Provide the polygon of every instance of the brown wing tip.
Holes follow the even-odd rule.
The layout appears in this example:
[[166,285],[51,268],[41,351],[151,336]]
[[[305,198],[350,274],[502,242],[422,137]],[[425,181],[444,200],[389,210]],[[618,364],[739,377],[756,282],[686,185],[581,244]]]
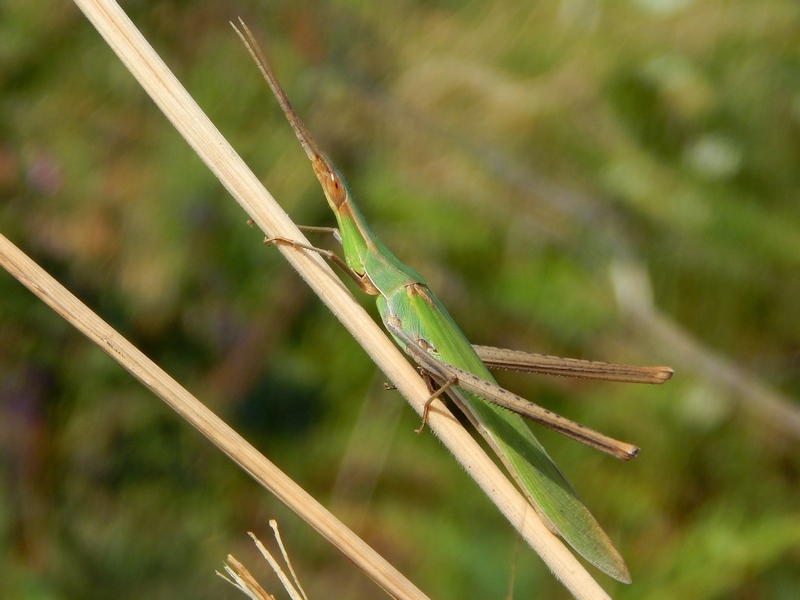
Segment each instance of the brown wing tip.
[[640,449],[639,447],[635,446],[631,446],[626,453],[627,454],[621,458],[624,460],[630,460],[638,456]]
[[674,375],[674,370],[669,367],[664,366],[660,367],[653,367],[654,372],[653,376],[656,384],[660,384],[670,379]]

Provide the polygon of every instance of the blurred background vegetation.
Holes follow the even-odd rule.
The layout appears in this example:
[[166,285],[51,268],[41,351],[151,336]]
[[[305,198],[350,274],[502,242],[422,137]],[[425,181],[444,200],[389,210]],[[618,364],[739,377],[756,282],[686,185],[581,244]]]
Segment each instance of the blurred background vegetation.
[[[228,21],[242,15],[257,33],[299,114],[346,175],[374,229],[402,260],[424,274],[472,341],[566,356],[675,366],[676,377],[660,389],[531,377],[503,376],[502,383],[555,411],[642,447],[641,457],[625,465],[544,431],[544,443],[629,562],[634,583],[626,587],[598,574],[601,584],[616,598],[795,598],[800,588],[800,448],[796,398],[800,397],[800,5],[791,0],[626,0],[376,2],[303,0],[222,2],[175,0],[123,3],[127,13],[297,223],[329,226],[331,216],[304,154]],[[339,324],[286,265],[164,118],[74,5],[64,1],[2,0],[0,18],[0,230],[235,427],[435,599],[504,598],[514,569],[513,598],[567,598],[531,550],[517,547],[512,529],[430,434],[413,435],[418,419]],[[268,539],[267,520],[276,517],[305,587],[313,597],[375,598],[381,591],[137,382],[8,276],[0,274],[0,592],[3,598],[240,598],[213,574],[229,551],[249,565],[271,591],[280,589],[245,537],[249,529]],[[358,296],[374,315],[372,299]]]

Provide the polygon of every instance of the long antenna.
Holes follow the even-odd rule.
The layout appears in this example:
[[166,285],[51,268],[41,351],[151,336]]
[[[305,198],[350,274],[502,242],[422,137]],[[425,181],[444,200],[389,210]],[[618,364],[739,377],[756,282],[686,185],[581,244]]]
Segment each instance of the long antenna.
[[309,158],[313,161],[323,159],[323,156],[304,124],[295,111],[278,81],[264,54],[254,36],[240,16],[239,21],[244,32],[240,31],[233,22],[230,23],[248,50],[260,71],[277,99],[291,126]]

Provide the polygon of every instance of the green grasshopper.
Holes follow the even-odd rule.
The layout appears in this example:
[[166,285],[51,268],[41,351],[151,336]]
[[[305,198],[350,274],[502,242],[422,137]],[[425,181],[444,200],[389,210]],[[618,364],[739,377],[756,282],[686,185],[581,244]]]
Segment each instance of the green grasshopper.
[[459,406],[497,454],[528,499],[546,523],[588,561],[619,581],[631,582],[624,560],[525,423],[520,414],[580,442],[624,460],[635,457],[638,447],[608,437],[542,408],[498,386],[486,366],[550,374],[625,382],[664,383],[673,372],[668,367],[641,367],[559,358],[478,346],[473,347],[420,275],[397,259],[373,233],[356,205],[341,173],[321,151],[292,107],[252,34],[241,19],[244,34],[234,26],[270,87],[309,159],[338,223],[338,238],[342,244],[344,260],[333,252],[283,238],[271,238],[266,241],[317,252],[335,263],[366,293],[377,297],[377,307],[386,328],[398,344],[417,362],[428,381],[432,394],[423,415],[423,426],[432,400],[445,393]]

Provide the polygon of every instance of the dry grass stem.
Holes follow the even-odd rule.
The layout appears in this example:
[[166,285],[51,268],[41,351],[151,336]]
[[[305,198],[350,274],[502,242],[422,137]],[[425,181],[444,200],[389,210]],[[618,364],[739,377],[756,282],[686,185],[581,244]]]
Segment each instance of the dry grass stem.
[[[292,600],[309,600],[297,577],[282,541],[276,521],[272,519],[269,523],[280,549],[284,561],[290,572],[293,583],[287,576],[277,561],[253,532],[248,532],[248,534],[279,579]],[[258,583],[249,571],[236,559],[232,555],[228,555],[228,563],[224,568],[230,579],[217,571],[217,574],[254,600],[268,599],[275,600],[273,596],[267,593]]]
[[[293,568],[291,561],[282,541],[277,522],[275,519],[270,519],[269,524],[273,531],[277,543],[278,543],[281,553],[299,593],[302,596],[303,600],[308,600],[308,597],[303,588]],[[248,533],[257,544],[260,550],[261,548],[260,542],[252,532]]]
[[223,567],[228,576],[216,571],[217,575],[241,591],[246,595],[253,600],[276,600],[274,596],[265,591],[260,585],[252,574],[232,555],[228,555],[227,559],[228,563]]
[[427,598],[423,593],[315,500],[172,378],[44,271],[5,237],[0,234],[0,264],[41,299],[120,364],[238,464],[256,480],[269,490],[363,569],[379,585],[392,595],[402,598]]
[[271,519],[270,524],[274,531],[283,557],[291,573],[294,584],[288,578],[277,561],[256,536],[251,532],[248,533],[261,553],[280,580],[282,584],[293,600],[308,600],[307,596],[300,585],[295,573],[289,561],[288,556],[277,532],[277,525],[275,521]]

